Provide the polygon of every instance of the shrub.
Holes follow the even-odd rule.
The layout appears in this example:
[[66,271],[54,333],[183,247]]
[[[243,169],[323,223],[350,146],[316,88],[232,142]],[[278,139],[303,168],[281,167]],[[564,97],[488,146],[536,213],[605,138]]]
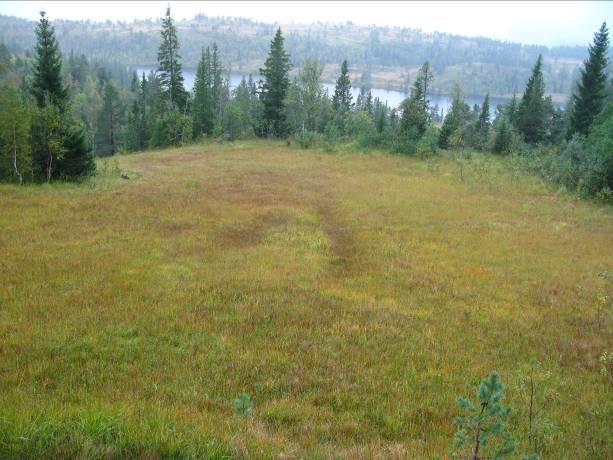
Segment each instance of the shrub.
[[231,141],[235,140],[239,138],[241,134],[243,129],[242,125],[241,114],[240,108],[235,104],[229,104],[225,109],[223,113],[222,122],[222,127],[225,139]]
[[347,120],[347,132],[349,136],[356,139],[360,146],[365,147],[375,146],[380,144],[380,138],[373,121],[369,114],[363,111],[358,111],[350,113],[350,114]]
[[438,148],[439,130],[433,126],[429,126],[421,139],[417,142],[416,147],[416,152],[421,158],[425,158],[434,155],[438,152]]
[[324,144],[324,141],[321,134],[315,132],[309,131],[304,131],[294,135],[294,140],[300,147],[304,149],[308,149],[313,147],[317,145]]

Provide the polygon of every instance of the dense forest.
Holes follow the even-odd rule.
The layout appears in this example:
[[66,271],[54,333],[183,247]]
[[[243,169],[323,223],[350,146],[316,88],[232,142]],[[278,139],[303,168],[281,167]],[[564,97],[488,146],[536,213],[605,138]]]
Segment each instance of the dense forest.
[[[61,178],[79,178],[94,172],[92,153],[99,156],[186,144],[206,137],[229,140],[247,137],[283,137],[305,148],[317,145],[332,151],[337,144],[351,142],[360,148],[376,148],[404,154],[433,155],[443,148],[461,152],[486,151],[519,156],[524,167],[581,194],[610,199],[613,186],[613,122],[612,83],[608,73],[609,39],[605,22],[595,35],[566,110],[556,107],[547,92],[545,57],[537,53],[526,81],[509,102],[496,108],[496,118],[490,119],[489,92],[484,93],[483,104],[470,107],[462,99],[466,91],[458,81],[453,86],[453,103],[445,117],[428,101],[440,76],[428,56],[418,68],[408,96],[399,107],[389,107],[363,87],[357,99],[353,100],[349,59],[342,60],[332,95],[322,86],[324,66],[316,57],[305,58],[297,72],[291,73],[294,60],[280,27],[268,47],[268,55],[258,73],[262,79],[244,78],[236,88],[230,89],[225,54],[217,43],[201,39],[195,85],[191,93],[184,88],[182,49],[184,38],[167,9],[156,44],[157,71],[137,75],[99,51],[92,57],[72,52],[63,59],[57,33],[43,12],[35,29],[36,41],[33,49],[16,55],[5,45],[0,46],[0,71],[2,75],[2,119],[0,125],[0,175],[7,181],[48,181]],[[112,49],[126,51],[122,45],[114,42]]]
[[[359,87],[376,87],[408,91],[422,63],[428,60],[435,77],[431,89],[436,94],[452,94],[455,83],[459,83],[467,95],[482,95],[488,91],[494,96],[510,96],[520,90],[539,54],[543,56],[542,72],[548,93],[558,102],[565,102],[577,78],[581,62],[586,56],[584,47],[547,47],[504,42],[481,37],[464,37],[441,33],[426,33],[415,29],[318,23],[309,25],[281,24],[294,73],[309,59],[314,59],[323,65],[322,80],[332,82],[343,58],[348,59],[351,79]],[[157,40],[162,26],[161,19],[130,22],[95,22],[58,20],[54,22],[61,51],[65,54],[84,55],[95,61],[104,61],[114,66],[152,67],[156,65]],[[275,25],[237,18],[213,18],[200,15],[190,20],[178,21],[175,25],[181,40],[183,62],[186,68],[195,69],[199,61],[202,43],[216,43],[224,59],[225,71],[256,74],[266,58],[270,37],[276,29]],[[35,41],[33,21],[0,15],[0,40],[14,54],[30,53]]]

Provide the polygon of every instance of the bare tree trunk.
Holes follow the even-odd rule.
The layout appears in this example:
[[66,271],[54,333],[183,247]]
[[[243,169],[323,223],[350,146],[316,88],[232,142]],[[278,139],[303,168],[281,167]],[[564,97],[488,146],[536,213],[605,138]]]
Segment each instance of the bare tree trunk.
[[22,185],[23,179],[22,175],[19,171],[17,165],[17,154],[16,133],[16,128],[14,123],[13,127],[14,147],[14,159],[13,157],[14,169],[16,174],[19,178],[19,184]]
[[473,454],[472,460],[479,460],[480,437],[480,431],[481,433],[480,427],[477,428],[476,440],[476,444],[474,449]]
[[48,144],[47,146],[49,157],[49,161],[47,167],[47,183],[50,183],[51,176],[52,170],[53,158],[53,154]]
[[[474,447],[472,460],[480,460],[479,453],[480,446],[481,422],[479,422],[477,426],[477,431],[475,439],[475,447]],[[485,410],[487,403],[482,403],[481,416]]]

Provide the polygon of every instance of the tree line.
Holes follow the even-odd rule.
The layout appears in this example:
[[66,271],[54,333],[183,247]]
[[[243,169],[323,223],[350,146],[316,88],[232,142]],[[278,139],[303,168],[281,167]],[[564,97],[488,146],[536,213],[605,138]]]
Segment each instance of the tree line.
[[[604,23],[595,36],[570,103],[566,109],[555,108],[551,98],[546,96],[542,56],[538,56],[521,95],[495,109],[495,119],[490,119],[489,92],[481,105],[470,107],[464,102],[461,87],[456,84],[451,108],[444,117],[427,99],[437,75],[428,60],[422,64],[411,87],[409,95],[398,107],[390,107],[363,86],[355,102],[352,95],[348,61],[343,59],[333,95],[322,86],[323,65],[315,59],[306,59],[300,70],[291,78],[292,64],[281,29],[277,30],[269,46],[268,56],[259,72],[261,81],[245,76],[236,88],[231,89],[217,43],[201,48],[194,87],[191,93],[184,88],[181,50],[176,25],[168,8],[163,21],[157,56],[158,68],[147,75],[113,73],[91,64],[86,58],[69,56],[69,76],[81,90],[74,92],[64,84],[61,58],[53,28],[43,13],[36,32],[38,38],[30,76],[26,59],[11,57],[12,78],[3,78],[6,123],[1,128],[2,147],[0,172],[5,180],[27,177],[37,180],[78,177],[92,173],[94,166],[90,151],[100,156],[170,146],[179,146],[208,137],[232,140],[242,137],[266,137],[287,138],[303,147],[318,145],[331,149],[341,142],[352,142],[362,148],[379,148],[406,154],[433,155],[440,149],[491,151],[500,154],[518,153],[540,166],[537,172],[572,189],[591,195],[613,189],[613,176],[611,156],[611,83],[607,75],[609,46],[608,29]],[[23,73],[21,86],[13,82]]]
[[[439,94],[451,94],[454,83],[459,82],[467,94],[474,95],[484,94],[488,89],[494,95],[509,95],[521,87],[539,53],[543,55],[543,73],[550,92],[567,95],[578,76],[578,62],[585,57],[585,47],[549,47],[506,42],[480,37],[464,37],[443,33],[428,33],[408,28],[375,26],[363,27],[346,23],[342,24],[312,24],[305,28],[286,31],[286,45],[295,69],[300,68],[307,59],[315,59],[329,68],[324,74],[326,81],[332,82],[331,66],[340,64],[340,56],[344,57],[351,63],[355,82],[363,86],[373,85],[372,76],[376,67],[397,68],[398,72],[394,80],[375,82],[377,86],[408,90],[420,65],[427,59],[437,76],[431,88]],[[161,20],[141,20],[130,23],[57,20],[56,25],[59,39],[66,53],[84,54],[90,58],[124,65],[154,66],[157,44]],[[228,64],[241,73],[256,72],[267,55],[270,37],[274,32],[273,25],[240,18],[216,18],[199,15],[194,18],[178,22],[186,68],[195,69],[199,60],[202,42],[217,43]],[[24,54],[34,45],[31,22],[23,19],[0,16],[0,42],[6,43],[12,53]]]

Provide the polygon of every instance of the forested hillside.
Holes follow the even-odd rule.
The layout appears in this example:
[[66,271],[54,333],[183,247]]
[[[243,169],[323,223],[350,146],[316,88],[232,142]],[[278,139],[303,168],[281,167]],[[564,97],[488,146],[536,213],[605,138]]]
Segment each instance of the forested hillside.
[[[307,58],[312,58],[324,65],[322,77],[324,81],[333,82],[342,59],[346,58],[350,64],[350,76],[354,85],[402,90],[408,90],[416,77],[419,66],[428,59],[436,77],[431,91],[442,94],[452,94],[454,83],[459,83],[467,95],[482,95],[489,91],[492,96],[509,95],[522,89],[539,54],[543,55],[543,73],[548,93],[557,101],[565,101],[578,77],[579,67],[586,54],[585,47],[546,47],[503,42],[486,38],[470,38],[441,33],[425,33],[415,29],[370,26],[366,27],[350,24],[268,24],[237,18],[213,18],[200,15],[192,19],[176,22],[185,67],[196,69],[203,44],[216,42],[225,59],[226,71],[257,73],[265,60],[271,36],[279,25],[284,31],[286,46],[295,69],[299,69]],[[94,60],[102,60],[125,66],[154,66],[161,24],[161,19],[120,23],[54,20],[57,37],[63,53],[83,54]],[[31,50],[35,41],[33,21],[0,15],[0,40],[14,53],[22,54]]]

